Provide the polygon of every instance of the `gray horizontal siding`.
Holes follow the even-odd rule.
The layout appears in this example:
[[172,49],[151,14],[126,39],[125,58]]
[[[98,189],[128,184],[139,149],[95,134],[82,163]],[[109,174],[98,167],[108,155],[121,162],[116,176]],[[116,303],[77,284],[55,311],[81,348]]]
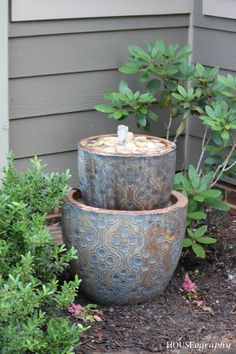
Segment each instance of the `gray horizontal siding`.
[[218,66],[223,69],[232,70],[236,70],[236,35],[234,32],[230,32],[218,30],[201,28],[194,28],[194,53],[195,53],[193,58],[195,62],[199,62],[205,65],[210,66]]
[[[110,71],[101,71],[85,73],[77,73],[61,75],[44,76],[29,78],[23,78],[10,80],[10,118],[14,119],[30,117],[73,112],[80,111],[92,110],[96,104],[101,102],[103,94],[110,91],[117,90],[118,82],[125,76],[115,70]],[[136,81],[133,75],[130,79],[131,83]]]
[[[155,16],[97,19],[87,19],[17,23],[10,23],[9,28],[9,43],[10,59],[9,68],[10,76],[9,87],[10,109],[10,147],[15,153],[17,165],[21,171],[28,165],[29,158],[36,154],[42,157],[44,162],[48,164],[48,171],[60,171],[70,168],[73,176],[72,184],[77,180],[76,164],[76,147],[79,140],[86,136],[115,132],[118,123],[112,120],[107,119],[106,115],[94,111],[94,106],[103,101],[102,95],[107,92],[117,90],[119,81],[123,78],[128,79],[130,86],[136,89],[141,87],[134,75],[128,77],[118,72],[117,68],[127,61],[128,53],[127,46],[131,44],[143,46],[146,41],[154,41],[159,37],[170,43],[179,42],[181,46],[187,42],[188,34],[189,16],[183,15]],[[183,157],[183,138],[180,137],[179,147],[178,168],[182,165]],[[164,130],[155,124],[150,134],[157,135],[164,135]],[[130,119],[127,123],[133,131],[137,131],[134,120]]]
[[166,28],[164,29],[151,29],[123,31],[99,32],[78,34],[54,35],[32,37],[16,38],[10,39],[9,49],[10,55],[10,77],[13,78],[35,76],[81,72],[115,69],[127,61],[128,53],[127,48],[129,44],[143,46],[146,40],[155,42],[158,37],[162,38],[168,42],[177,42],[183,45],[187,39],[186,28],[178,28],[178,30],[173,30],[173,28]]
[[[12,120],[10,123],[10,143],[12,148],[15,152],[15,157],[18,158],[26,157],[37,154],[41,155],[69,151],[76,149],[78,141],[83,138],[92,134],[99,135],[97,134],[112,133],[116,132],[119,122],[107,118],[104,114],[98,112],[90,111],[88,112],[78,112],[74,113],[22,119]],[[150,134],[153,135],[165,136],[165,129],[162,124],[153,122]],[[123,123],[129,125],[130,130],[137,133],[141,133],[143,131],[136,128],[135,120],[132,117]],[[178,120],[174,120],[171,131],[172,134],[174,134],[179,123]],[[162,119],[167,121],[168,117],[167,111],[164,115],[162,112]]]
[[[78,186],[77,169],[77,155],[76,151],[73,151],[69,152],[55,154],[40,156],[39,154],[38,157],[42,160],[43,164],[47,165],[45,169],[48,172],[63,172],[69,169],[72,176],[70,183],[73,186]],[[30,165],[30,161],[27,157],[22,159],[16,159],[15,162],[16,166],[19,171],[23,171],[29,167]]]
[[189,135],[188,140],[188,144],[186,157],[187,155],[186,167],[188,167],[190,163],[191,164],[195,166],[197,166],[198,161],[201,153],[202,139],[199,137]]
[[114,31],[118,30],[122,31],[126,30],[139,29],[164,28],[189,27],[189,15],[178,15],[144,16],[122,17],[105,18],[81,19],[62,20],[44,21],[22,22],[9,23],[9,38],[16,37],[46,35],[73,33],[98,32]]
[[207,16],[202,14],[202,0],[194,0],[194,16],[193,23],[194,27],[208,28],[218,30],[229,31],[236,32],[236,21],[233,19],[229,19],[211,16]]

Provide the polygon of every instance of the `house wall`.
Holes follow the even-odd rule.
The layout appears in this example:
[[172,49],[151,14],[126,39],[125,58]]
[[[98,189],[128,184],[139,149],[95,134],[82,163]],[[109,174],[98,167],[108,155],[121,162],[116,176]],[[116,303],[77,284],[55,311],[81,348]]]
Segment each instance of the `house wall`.
[[8,115],[9,117],[8,108],[8,0],[2,0],[0,3],[0,183],[1,185],[2,170],[1,172],[2,167],[6,166],[7,162],[6,156],[9,149],[9,134]]
[[[194,52],[193,57],[193,62],[198,62],[210,67],[219,66],[222,74],[226,75],[229,73],[236,76],[236,19],[223,18],[215,16],[207,16],[202,14],[202,0],[194,0],[193,23],[193,48]],[[187,150],[188,163],[196,163],[199,157],[197,152],[200,153],[201,143],[201,138],[203,134],[202,123],[198,120],[192,119],[189,125],[189,133]],[[224,1],[226,6],[230,6],[229,0]],[[216,12],[217,8],[213,8],[214,13],[220,14],[220,12]],[[235,16],[235,12],[232,12],[232,16]],[[232,178],[229,182],[233,182]],[[221,0],[222,4],[224,0]],[[232,6],[236,6],[233,3]]]
[[[143,46],[146,41],[154,41],[159,37],[170,43],[179,42],[181,46],[188,41],[189,14],[174,15],[123,17],[24,22],[9,23],[9,79],[10,121],[10,147],[15,153],[17,167],[22,170],[28,166],[29,158],[36,154],[40,156],[44,162],[48,164],[48,171],[61,171],[69,168],[72,173],[72,184],[77,185],[77,169],[76,154],[77,143],[82,137],[112,132],[116,130],[117,122],[110,120],[103,114],[94,111],[94,106],[102,101],[102,94],[117,89],[118,83],[124,76],[116,70],[122,64],[127,61],[128,54],[127,45],[132,44]],[[184,140],[181,136],[178,145],[178,155],[177,168],[181,168],[183,158]],[[164,131],[160,127],[152,129],[152,135],[162,135]],[[130,76],[129,82],[134,87],[138,87],[136,77]],[[130,119],[129,125],[135,132],[135,124]]]

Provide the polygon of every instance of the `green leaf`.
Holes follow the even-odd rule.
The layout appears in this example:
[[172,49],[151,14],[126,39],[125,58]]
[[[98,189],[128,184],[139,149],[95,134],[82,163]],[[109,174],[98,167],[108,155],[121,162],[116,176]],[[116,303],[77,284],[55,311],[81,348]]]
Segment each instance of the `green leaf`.
[[122,102],[123,102],[124,98],[122,94],[118,92],[113,92],[111,93],[107,93],[104,95],[104,99],[105,98],[112,101],[113,105],[119,106]]
[[210,154],[214,155],[218,154],[221,150],[221,147],[216,146],[212,145],[207,145],[205,148],[205,150],[209,152]]
[[192,246],[192,248],[193,252],[198,256],[196,257],[205,258],[206,255],[205,252],[204,248],[201,245],[194,243]]
[[131,74],[136,73],[140,70],[140,66],[138,64],[134,63],[128,63],[124,65],[119,68],[119,71],[126,74]]
[[168,53],[172,56],[174,56],[175,53],[179,46],[179,45],[180,44],[177,43],[169,45],[168,49]]
[[147,62],[150,61],[151,58],[150,57],[142,48],[136,46],[132,46],[132,45],[128,47],[129,52],[134,56],[134,57],[139,58]]
[[227,78],[226,77],[222,75],[218,75],[217,79],[219,80],[217,81],[225,86],[227,86]]
[[199,76],[204,76],[206,71],[204,67],[204,66],[199,63],[197,63],[196,66],[196,71]]
[[148,81],[149,80],[149,76],[148,73],[144,73],[140,76],[139,81],[142,83],[144,83]]
[[179,91],[180,95],[186,98],[187,97],[187,93],[184,87],[180,85],[178,85],[177,89],[178,87],[178,93]]
[[165,44],[163,40],[159,39],[158,39],[156,43],[154,45],[152,49],[152,50],[151,54],[152,58],[158,59],[164,54],[165,48]]
[[188,99],[191,100],[194,98],[194,94],[192,86],[188,91],[187,94]]
[[213,207],[218,210],[225,211],[229,211],[230,208],[229,205],[228,205],[225,203],[221,201],[214,201],[212,204]]
[[215,238],[209,237],[201,237],[200,239],[199,237],[197,241],[203,244],[214,244],[217,240]]
[[229,123],[231,124],[229,124],[231,129],[236,129],[236,120],[233,121]]
[[193,196],[193,198],[195,201],[202,202],[205,200],[205,197],[201,195],[197,195]]
[[216,118],[216,116],[215,111],[212,109],[213,108],[207,105],[205,108],[206,112],[207,112],[208,116],[214,119]]
[[147,121],[146,116],[139,112],[137,112],[136,115],[136,121],[140,126],[145,127],[147,125]]
[[178,69],[173,65],[171,66],[169,66],[166,71],[166,74],[169,76],[171,76],[177,73],[178,71]]
[[184,99],[184,97],[177,93],[172,93],[172,96],[179,101],[183,101]]
[[141,94],[139,98],[139,102],[144,103],[151,103],[155,101],[155,98],[149,93],[143,93],[145,94]]
[[220,190],[216,189],[208,189],[206,190],[202,192],[201,191],[201,195],[205,197],[206,198],[217,198],[222,194]]
[[216,163],[220,162],[219,161],[218,157],[209,157],[205,160],[204,164],[205,162],[205,165],[213,166],[218,164]]
[[208,173],[202,177],[201,178],[200,184],[199,191],[202,192],[207,189],[211,182],[212,182],[214,174],[214,172],[213,171]]
[[222,93],[224,95],[231,98],[235,97],[235,93],[230,92],[225,90],[223,90]]
[[100,105],[96,105],[95,108],[98,111],[105,113],[113,113],[115,110],[115,108],[109,105],[103,104],[98,104]]
[[215,67],[211,69],[210,72],[209,72],[212,77],[214,77],[218,74],[219,70],[219,67]]
[[192,52],[192,49],[190,44],[185,45],[181,50],[180,49],[176,55],[176,58],[179,59],[185,58],[189,56]]
[[150,112],[149,110],[148,115],[150,118],[151,119],[154,121],[158,121],[158,116],[155,112],[151,111]]
[[138,100],[138,99],[140,96],[140,92],[139,91],[135,92],[135,93],[133,97],[134,100]]
[[183,247],[190,247],[193,243],[191,239],[186,238],[183,243]]
[[183,185],[184,189],[187,193],[193,193],[194,191],[192,186],[189,180],[183,175],[182,174],[182,179],[181,181]]
[[165,108],[169,106],[171,97],[168,91],[163,91],[162,93],[161,91],[160,98],[160,102],[159,100],[160,108]]
[[200,116],[198,117],[206,123],[206,125],[212,126],[212,119],[208,116],[207,116],[203,115],[205,116]]
[[123,115],[121,111],[117,110],[118,111],[115,111],[112,115],[113,118],[119,120]]
[[161,81],[157,79],[154,79],[150,81],[149,82],[147,86],[147,90],[154,96],[156,95],[159,90],[161,86]]
[[197,171],[194,167],[194,166],[191,165],[190,164],[188,173],[189,179],[195,191],[196,190],[199,188],[200,184],[200,177],[198,175]]
[[185,123],[186,122],[182,121],[176,131],[176,138],[180,136],[184,130],[185,128]]
[[187,216],[189,219],[197,220],[201,220],[206,218],[206,214],[202,212],[190,212],[192,213],[188,213]]
[[171,79],[167,79],[165,82],[166,88],[170,91],[175,91],[177,88],[177,86],[175,82]]
[[229,140],[230,136],[229,132],[227,130],[223,130],[221,133],[221,138],[226,141]]
[[194,236],[197,238],[202,237],[206,232],[208,228],[208,227],[207,225],[203,225],[201,226],[194,232]]
[[192,230],[189,228],[187,228],[187,234],[192,238],[194,238],[194,234]]
[[146,43],[145,41],[145,45],[149,52],[151,52],[153,47],[153,44],[151,42],[147,41]]
[[[195,96],[199,99],[201,97],[202,93],[202,89],[198,87],[195,92]],[[196,109],[198,112],[202,114],[203,113],[203,109],[200,107],[196,107]]]
[[120,93],[128,97],[128,99],[133,100],[134,94],[133,96],[133,92],[129,89],[128,84],[125,80],[122,80],[119,85],[119,89]]
[[183,172],[180,172],[176,173],[174,177],[174,181],[173,184],[175,185],[179,184],[178,185],[182,183]]

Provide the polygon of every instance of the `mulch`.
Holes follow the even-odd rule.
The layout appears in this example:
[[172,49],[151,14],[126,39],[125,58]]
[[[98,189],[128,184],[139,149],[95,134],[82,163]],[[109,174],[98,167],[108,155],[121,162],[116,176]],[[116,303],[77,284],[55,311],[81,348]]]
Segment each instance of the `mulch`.
[[[224,342],[231,343],[231,349],[235,345],[232,353],[236,353],[236,296],[236,217],[221,212],[211,211],[207,219],[210,235],[218,239],[216,244],[208,246],[206,260],[197,259],[189,251],[183,256],[171,281],[163,293],[150,303],[110,307],[102,306],[98,307],[103,311],[105,318],[102,322],[90,323],[91,328],[83,334],[78,354],[93,353],[158,353],[169,352],[167,347],[169,342],[187,343],[191,341],[195,343],[216,343]],[[201,297],[210,308],[214,309],[214,314],[207,313],[187,300],[181,288],[185,272],[189,272],[191,280],[195,282],[201,291]],[[84,304],[92,302],[79,295],[76,302]],[[212,350],[201,351],[192,349],[186,353],[198,353],[209,352]],[[227,349],[220,349],[217,353],[224,353]]]

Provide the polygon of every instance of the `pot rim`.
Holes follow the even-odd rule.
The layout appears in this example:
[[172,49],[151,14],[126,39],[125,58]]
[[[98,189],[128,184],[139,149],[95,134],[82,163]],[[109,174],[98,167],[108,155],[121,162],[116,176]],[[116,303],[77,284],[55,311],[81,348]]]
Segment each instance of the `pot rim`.
[[68,195],[64,197],[64,202],[68,202],[77,206],[82,210],[84,210],[90,212],[110,214],[125,215],[135,215],[162,214],[174,211],[174,210],[187,207],[188,201],[187,197],[181,193],[177,191],[172,190],[171,194],[170,199],[174,199],[173,203],[169,206],[163,208],[148,210],[123,210],[107,209],[90,206],[78,201],[75,197],[77,196],[81,197],[82,195],[80,190],[76,188],[74,188],[70,190]]
[[166,151],[159,151],[147,153],[127,153],[106,152],[97,150],[93,147],[89,147],[88,144],[91,140],[95,140],[99,138],[108,137],[117,137],[117,134],[104,134],[102,135],[92,136],[81,139],[78,144],[78,148],[84,149],[97,155],[110,156],[131,157],[145,157],[158,156],[162,156],[176,150],[176,144],[173,142],[169,140],[159,137],[142,134],[134,134],[135,138],[137,136],[143,136],[151,139],[155,138],[159,138],[161,142],[165,143],[169,149]]

